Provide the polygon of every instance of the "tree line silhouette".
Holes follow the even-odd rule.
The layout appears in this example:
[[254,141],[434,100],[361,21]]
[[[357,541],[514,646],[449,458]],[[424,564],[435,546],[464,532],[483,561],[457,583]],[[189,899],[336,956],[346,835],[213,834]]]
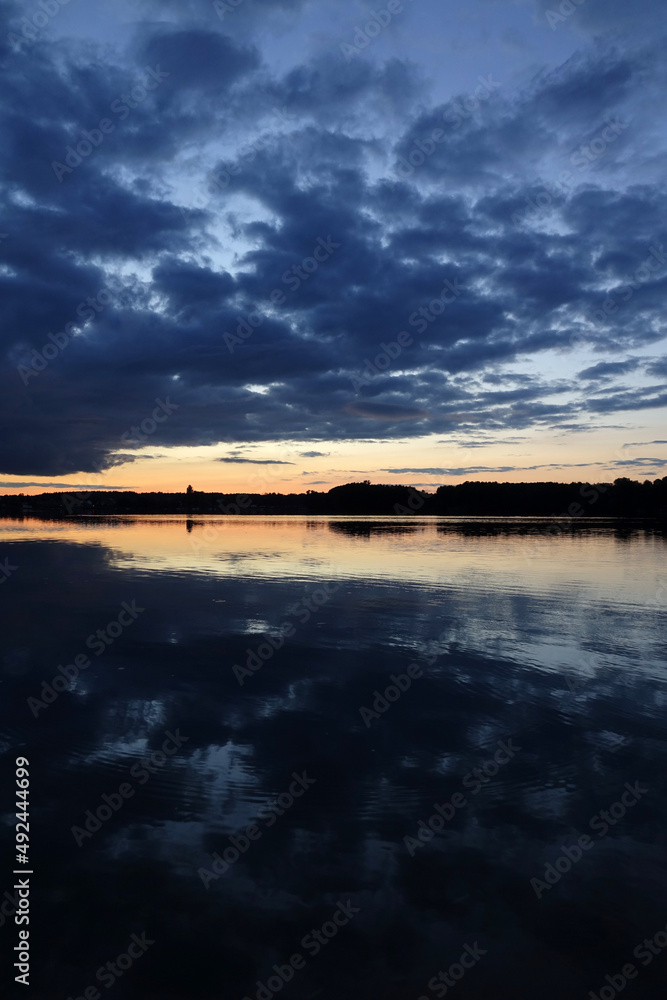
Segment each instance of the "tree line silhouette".
[[534,482],[524,483],[467,481],[459,484],[440,486],[433,494],[408,486],[353,482],[322,492],[309,490],[305,493],[232,494],[201,492],[189,487],[182,493],[114,491],[92,491],[88,493],[48,493],[32,496],[16,495],[0,497],[0,514],[13,517],[34,514],[61,516],[95,514],[180,514],[279,515],[283,514],[330,515],[420,515],[498,517],[522,516],[575,518],[591,516],[667,519],[667,478],[639,481],[623,477],[611,483],[581,483]]

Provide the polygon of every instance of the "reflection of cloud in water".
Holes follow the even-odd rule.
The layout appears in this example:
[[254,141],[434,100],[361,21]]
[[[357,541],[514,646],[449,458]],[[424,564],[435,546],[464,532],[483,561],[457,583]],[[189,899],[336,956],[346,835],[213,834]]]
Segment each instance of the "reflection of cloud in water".
[[[511,536],[469,538],[423,525],[417,534],[361,537],[277,524],[278,540],[258,531],[258,550],[270,553],[270,573],[220,575],[219,560],[183,570],[188,536],[181,522],[178,532],[144,525],[135,552],[123,529],[104,526],[73,537],[8,544],[23,572],[5,598],[7,650],[29,647],[30,673],[1,678],[0,739],[12,748],[27,744],[40,767],[39,833],[48,830],[50,867],[45,865],[36,931],[53,941],[38,974],[51,976],[47,993],[67,996],[81,979],[81,955],[97,954],[94,942],[122,939],[133,920],[158,941],[148,981],[137,967],[129,996],[150,996],[146,981],[167,997],[242,996],[273,964],[296,952],[303,935],[329,918],[338,898],[351,898],[363,910],[298,981],[304,997],[325,986],[325,996],[412,998],[466,939],[490,945],[472,997],[558,1000],[581,994],[615,954],[664,924],[665,706],[664,611],[647,602],[665,556],[663,543],[642,535],[621,543],[606,534],[550,541],[550,561],[524,561]],[[614,802],[626,779],[649,784],[650,794],[538,906],[528,881],[585,827],[594,812]],[[25,710],[26,696],[85,646],[85,640],[128,597],[147,609],[138,622],[82,675],[76,694],[66,692],[36,721]],[[241,689],[231,669],[260,632],[276,626],[318,583],[303,558],[320,558],[342,586]],[[190,740],[77,852],[70,827],[125,780],[131,764],[159,748],[167,730],[179,728]],[[305,768],[317,780],[207,892],[196,872]],[[497,740],[511,735],[522,750],[413,858],[402,839],[461,788],[463,776],[489,758]],[[422,653],[438,657],[387,712],[367,730],[358,711]],[[40,626],[27,639],[20,611],[28,594],[40,613]],[[248,539],[237,525],[226,541],[248,552]],[[151,568],[155,551],[165,557],[162,572]],[[583,680],[572,693],[567,676]]]

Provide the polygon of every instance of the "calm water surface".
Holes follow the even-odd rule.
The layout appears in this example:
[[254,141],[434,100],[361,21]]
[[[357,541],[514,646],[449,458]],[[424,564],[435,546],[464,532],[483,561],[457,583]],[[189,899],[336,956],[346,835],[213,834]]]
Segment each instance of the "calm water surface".
[[[3,981],[12,983],[13,785],[16,755],[30,759],[33,985],[15,995],[67,1000],[96,985],[104,996],[160,1000],[312,998],[550,1000],[611,996],[609,981],[631,962],[639,974],[625,986],[625,998],[663,998],[667,981],[667,952],[633,951],[667,927],[666,817],[667,579],[665,535],[648,527],[589,522],[573,531],[549,521],[349,518],[130,518],[0,522],[0,559],[13,568],[0,589],[3,635],[0,686],[3,911],[0,927]],[[134,934],[145,946],[127,971],[96,973],[127,950]]]

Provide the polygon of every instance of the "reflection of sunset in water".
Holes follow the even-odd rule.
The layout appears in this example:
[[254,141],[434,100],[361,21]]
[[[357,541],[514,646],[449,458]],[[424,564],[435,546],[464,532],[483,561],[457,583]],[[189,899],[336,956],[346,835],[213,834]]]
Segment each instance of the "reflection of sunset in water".
[[[588,522],[570,530],[568,523],[411,518],[134,517],[0,521],[0,558],[15,568],[1,589],[0,738],[8,765],[28,747],[35,771],[35,841],[42,888],[34,919],[40,941],[54,941],[50,960],[39,964],[44,996],[81,996],[81,962],[91,933],[113,957],[131,928],[156,940],[151,989],[132,969],[139,998],[254,996],[247,988],[350,898],[360,915],[303,974],[295,998],[320,995],[323,980],[333,985],[326,998],[408,1000],[420,995],[430,975],[471,941],[488,950],[470,1000],[566,1000],[586,994],[590,962],[609,969],[607,938],[586,938],[586,956],[563,966],[561,952],[543,947],[564,931],[583,940],[593,922],[633,943],[664,920],[665,708],[666,703],[664,537],[656,530]],[[590,817],[615,802],[625,782],[641,780],[651,791],[545,899],[537,899],[530,882],[586,829]],[[88,839],[85,821],[126,781],[134,793]],[[429,841],[416,841],[435,809],[463,793],[467,800]],[[405,987],[395,991],[396,970],[382,962],[398,941]],[[464,783],[475,767],[496,767],[478,793]],[[314,782],[301,798],[290,800],[295,774]],[[499,771],[493,755],[510,740],[515,753]],[[83,653],[90,662],[68,677],[59,669]],[[234,856],[250,824],[262,835]],[[228,869],[201,880],[226,851]],[[119,631],[121,608],[137,610]],[[157,761],[166,740],[179,748]],[[556,992],[542,990],[545,968]]]
[[569,592],[574,600],[583,586],[588,594],[614,601],[619,600],[619,571],[623,576],[623,602],[642,604],[654,598],[664,564],[664,541],[639,531],[629,538],[616,535],[606,522],[589,521],[583,533],[570,534],[569,522],[550,519],[497,519],[493,521],[448,518],[316,517],[212,517],[196,516],[150,516],[92,517],[74,521],[18,520],[0,519],[0,536],[7,541],[49,540],[105,547],[113,566],[143,571],[160,570],[230,577],[315,580],[339,576],[447,587],[458,585],[479,590],[527,591],[536,594]]

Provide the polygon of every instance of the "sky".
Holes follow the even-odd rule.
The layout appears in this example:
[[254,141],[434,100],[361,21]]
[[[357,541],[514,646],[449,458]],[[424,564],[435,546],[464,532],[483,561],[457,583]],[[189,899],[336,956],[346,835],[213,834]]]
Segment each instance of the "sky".
[[427,488],[469,480],[605,481],[626,475],[641,479],[667,475],[667,328],[664,317],[667,265],[665,0],[514,0],[378,0],[67,0],[5,0],[0,9],[0,492],[86,489],[247,492],[304,492],[364,479]]

